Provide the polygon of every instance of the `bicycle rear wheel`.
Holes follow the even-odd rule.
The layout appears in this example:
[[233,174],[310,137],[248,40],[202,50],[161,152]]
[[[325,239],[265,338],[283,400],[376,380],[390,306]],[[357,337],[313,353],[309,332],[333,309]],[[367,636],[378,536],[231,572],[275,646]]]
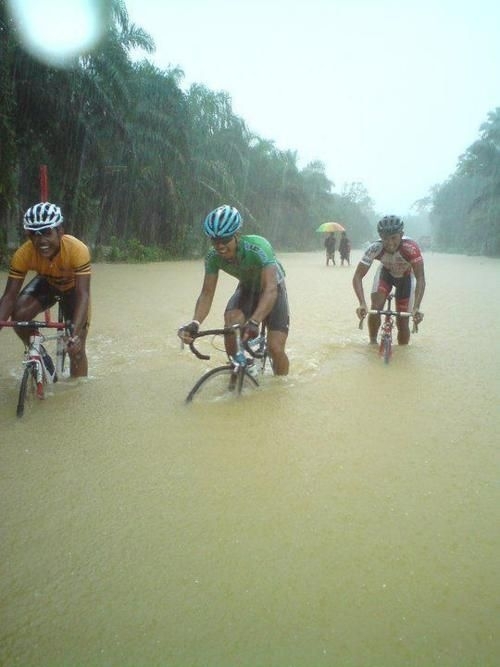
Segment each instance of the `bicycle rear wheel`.
[[210,370],[200,378],[189,393],[186,399],[186,403],[205,401],[216,401],[229,400],[232,398],[240,396],[241,393],[256,389],[259,386],[257,380],[252,377],[247,371],[239,372],[235,372],[232,366],[222,366]]
[[[27,365],[24,370],[21,382],[16,413],[17,417],[19,418],[23,416],[25,410],[25,406],[32,404],[40,393],[36,378],[36,370],[32,365]],[[43,386],[41,390],[43,393]]]

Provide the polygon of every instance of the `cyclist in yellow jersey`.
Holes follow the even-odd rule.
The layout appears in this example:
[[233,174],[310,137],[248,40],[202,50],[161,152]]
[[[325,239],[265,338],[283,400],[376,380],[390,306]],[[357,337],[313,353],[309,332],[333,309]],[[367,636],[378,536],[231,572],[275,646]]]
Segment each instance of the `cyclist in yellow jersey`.
[[[24,216],[23,225],[29,238],[12,256],[6,286],[0,301],[0,320],[12,319],[22,321],[34,319],[39,313],[54,305],[56,297],[60,297],[65,320],[70,320],[72,326],[67,349],[70,359],[70,372],[72,377],[88,376],[88,363],[86,353],[86,341],[90,312],[90,282],[91,274],[90,251],[82,241],[65,233],[62,226],[63,218],[60,207],[48,202],[42,202],[31,207]],[[20,291],[28,271],[35,271],[37,275]],[[31,332],[25,329],[15,331],[26,344]]]

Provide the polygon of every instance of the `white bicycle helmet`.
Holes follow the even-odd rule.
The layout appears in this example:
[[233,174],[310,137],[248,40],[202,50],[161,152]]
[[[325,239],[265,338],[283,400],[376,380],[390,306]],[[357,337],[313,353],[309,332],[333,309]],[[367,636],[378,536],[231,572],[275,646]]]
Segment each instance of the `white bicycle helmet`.
[[26,211],[23,220],[23,226],[26,231],[39,231],[57,227],[63,223],[63,218],[61,210],[57,205],[47,202],[43,202],[34,205]]
[[240,213],[236,208],[229,205],[222,205],[217,208],[208,214],[205,219],[203,225],[205,234],[211,238],[227,238],[235,235],[242,225],[242,219]]

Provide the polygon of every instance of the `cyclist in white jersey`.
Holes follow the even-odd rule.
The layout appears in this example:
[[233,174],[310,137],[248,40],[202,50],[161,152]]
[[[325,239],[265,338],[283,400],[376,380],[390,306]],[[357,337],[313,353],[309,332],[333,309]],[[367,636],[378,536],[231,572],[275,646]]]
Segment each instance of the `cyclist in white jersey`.
[[[425,289],[424,261],[418,243],[404,235],[404,222],[398,217],[390,214],[379,221],[377,227],[380,239],[369,246],[358,264],[352,282],[354,290],[359,302],[359,306],[356,311],[360,319],[366,317],[368,311],[363,290],[363,279],[375,259],[380,265],[374,278],[371,296],[371,310],[381,310],[390,291],[395,285],[396,303],[396,310],[403,312],[411,312],[416,324],[422,321],[423,317],[420,308]],[[398,340],[399,345],[408,344],[410,338],[409,317],[397,318]],[[370,343],[377,344],[377,335],[380,325],[380,315],[369,315],[368,324]]]

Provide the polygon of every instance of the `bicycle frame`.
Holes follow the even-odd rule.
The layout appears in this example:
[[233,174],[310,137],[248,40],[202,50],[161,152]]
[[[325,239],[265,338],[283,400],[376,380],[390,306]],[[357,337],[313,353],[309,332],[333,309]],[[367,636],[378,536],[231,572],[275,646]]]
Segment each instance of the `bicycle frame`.
[[236,351],[234,355],[228,355],[228,361],[236,368],[248,366],[252,360],[244,353],[249,354],[252,359],[263,359],[263,365],[267,357],[267,341],[265,325],[261,325],[261,330],[258,337],[249,341],[243,342],[241,336],[241,325],[236,324],[224,328],[199,331],[194,337],[189,346],[192,353],[199,358],[205,360],[210,359],[210,355],[202,354],[195,346],[195,340],[201,337],[223,335],[225,336],[230,335],[235,335]]
[[[392,301],[395,297],[395,293],[392,292],[387,295],[387,307],[382,309],[372,309],[367,312],[368,315],[377,315],[383,318],[381,322],[379,330],[380,334],[379,354],[383,359],[386,364],[388,364],[392,356],[394,322],[394,318],[401,317],[412,317],[411,313],[407,312],[393,310],[391,307]],[[413,322],[413,333],[418,331],[417,323]],[[361,330],[364,320],[360,320],[359,327]]]
[[396,311],[392,311],[390,307],[390,300],[389,302],[388,309],[380,312],[383,317],[380,328],[380,334],[379,355],[383,358],[385,363],[389,363],[392,353],[393,332],[394,326],[394,319]]
[[[21,417],[24,412],[24,403],[29,389],[28,385],[34,385],[34,392],[39,400],[45,398],[45,386],[54,383],[63,374],[66,348],[64,337],[69,334],[70,324],[63,321],[63,315],[61,305],[59,301],[58,306],[58,320],[53,322],[50,318],[50,311],[45,311],[45,320],[13,321],[14,320],[0,321],[0,326],[32,329],[28,343],[25,347],[23,364],[24,368],[22,377],[16,416]],[[43,343],[52,340],[56,340],[56,360],[53,374],[45,365],[42,348]],[[40,329],[55,329],[56,333],[52,335],[43,335]]]

